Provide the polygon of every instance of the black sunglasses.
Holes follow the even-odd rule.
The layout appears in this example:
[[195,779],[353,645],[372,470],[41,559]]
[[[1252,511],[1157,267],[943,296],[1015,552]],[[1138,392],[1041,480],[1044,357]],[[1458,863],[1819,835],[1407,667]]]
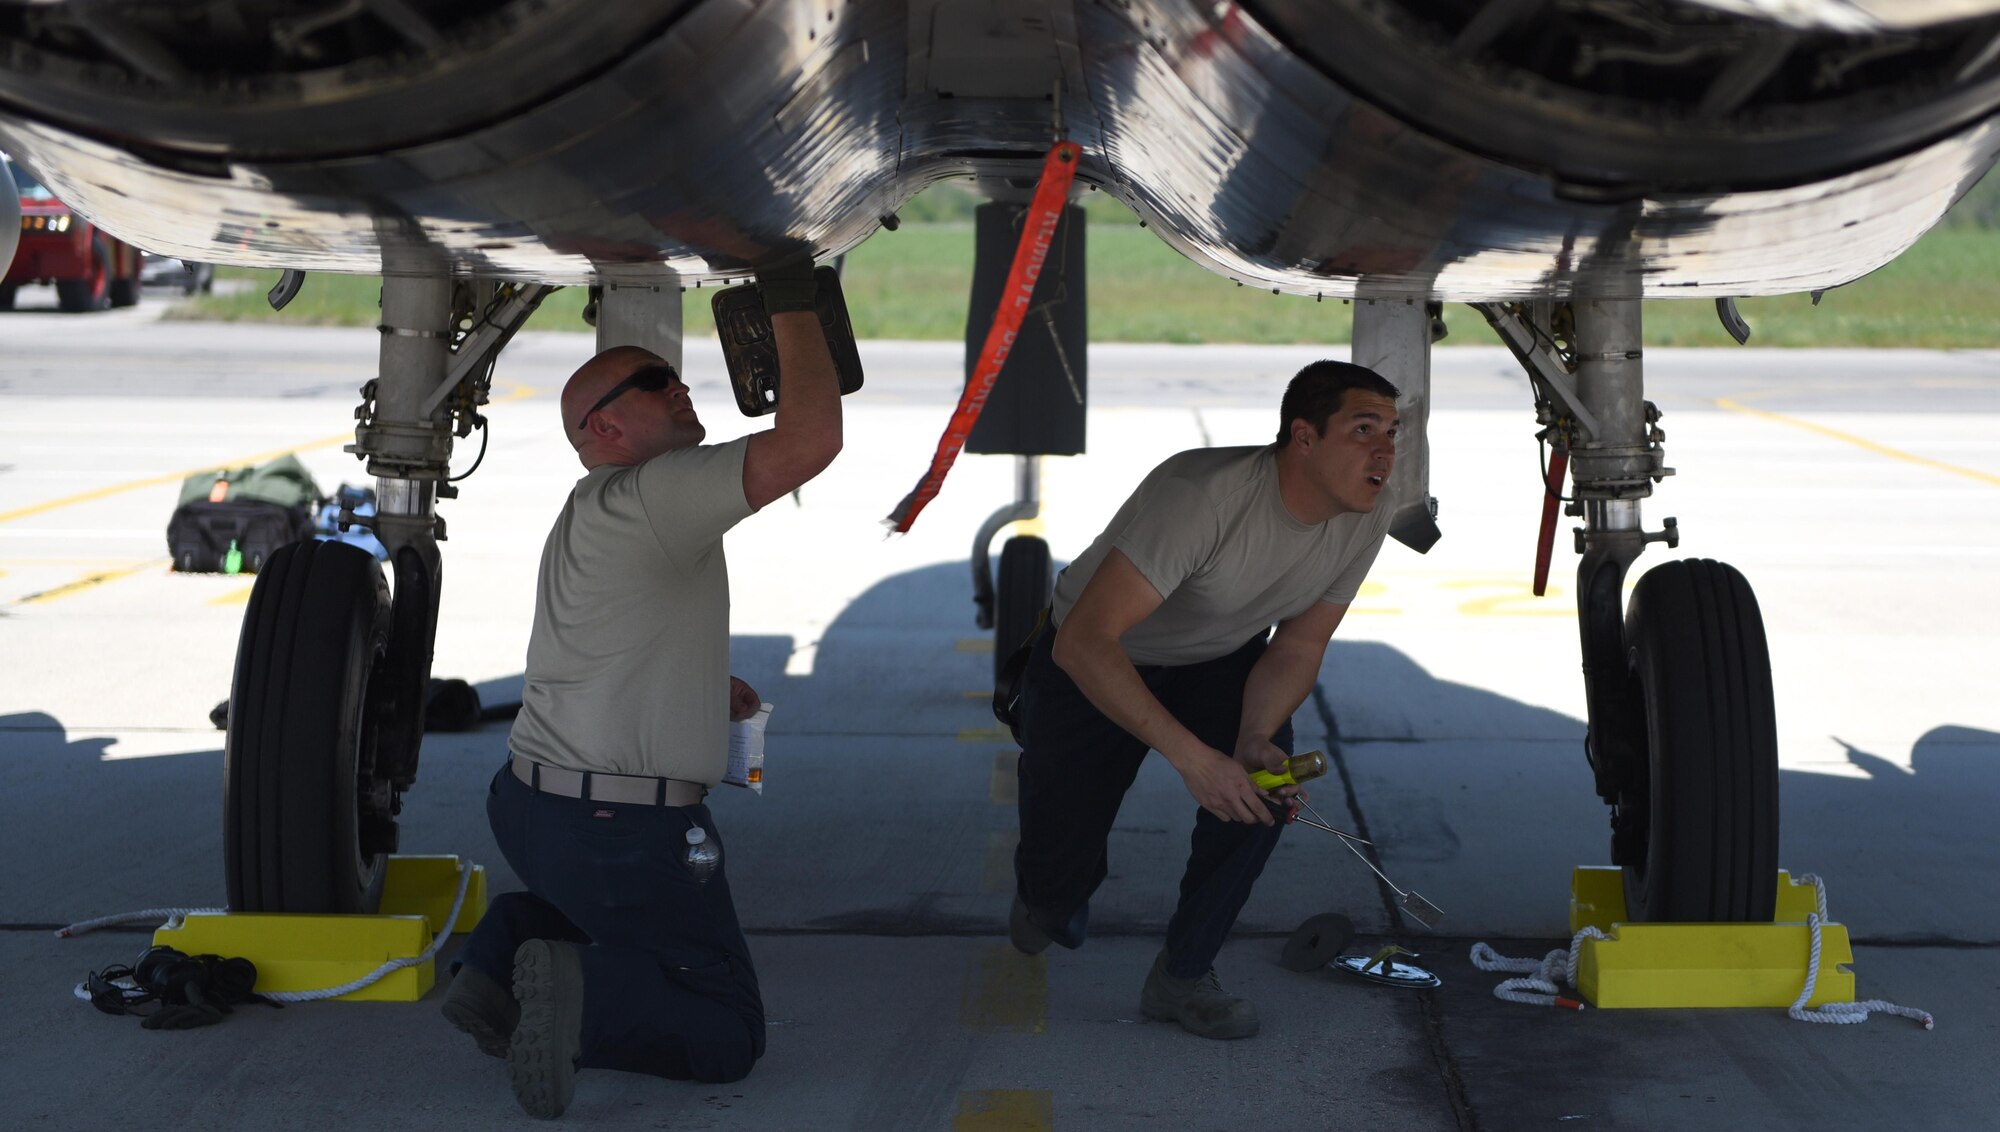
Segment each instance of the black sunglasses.
[[680,377],[670,364],[658,363],[644,366],[634,371],[611,389],[580,417],[575,427],[580,431],[586,427],[589,416],[603,408],[628,390],[637,389],[643,392],[658,392],[680,382]]

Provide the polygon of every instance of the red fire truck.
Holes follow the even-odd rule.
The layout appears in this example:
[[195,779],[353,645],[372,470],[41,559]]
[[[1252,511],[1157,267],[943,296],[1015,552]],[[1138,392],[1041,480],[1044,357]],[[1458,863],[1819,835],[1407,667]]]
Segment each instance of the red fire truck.
[[137,304],[140,292],[141,251],[107,234],[60,202],[35,176],[16,162],[8,167],[20,200],[20,236],[18,249],[0,282],[0,310],[13,309],[19,286],[38,283],[54,283],[61,310],[76,312]]

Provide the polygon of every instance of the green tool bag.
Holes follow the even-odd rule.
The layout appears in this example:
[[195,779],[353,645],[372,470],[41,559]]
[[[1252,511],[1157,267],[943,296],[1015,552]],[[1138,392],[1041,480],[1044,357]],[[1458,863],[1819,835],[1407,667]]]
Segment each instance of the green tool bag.
[[320,501],[320,490],[310,473],[296,457],[288,454],[263,464],[234,470],[218,469],[190,476],[183,482],[180,501],[168,525],[167,539],[174,570],[181,572],[255,573],[277,547],[313,536],[313,511]]

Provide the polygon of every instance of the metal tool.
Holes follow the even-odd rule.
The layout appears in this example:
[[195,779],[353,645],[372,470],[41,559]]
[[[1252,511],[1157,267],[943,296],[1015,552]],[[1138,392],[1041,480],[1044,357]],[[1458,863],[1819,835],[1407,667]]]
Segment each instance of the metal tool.
[[1334,834],[1377,876],[1401,898],[1400,908],[1427,928],[1435,928],[1444,917],[1442,910],[1415,892],[1403,890],[1392,881],[1351,842],[1372,843],[1339,830],[1326,823],[1310,805],[1301,798],[1301,804],[1314,820],[1297,817],[1298,821]]
[[1295,821],[1336,835],[1346,840],[1372,846],[1372,842],[1355,836],[1319,821],[1303,817],[1295,817]]
[[1282,771],[1254,770],[1250,775],[1254,784],[1262,790],[1274,790],[1286,786],[1295,786],[1320,777],[1327,773],[1328,763],[1323,753],[1317,750],[1312,750],[1286,758]]
[[1413,959],[1421,957],[1391,943],[1371,957],[1356,955],[1341,956],[1333,961],[1333,966],[1376,984],[1420,989],[1441,986],[1441,980],[1432,972],[1408,963],[1399,962],[1393,957],[1401,955]]
[[1280,965],[1291,971],[1305,973],[1324,968],[1343,952],[1357,934],[1350,919],[1336,913],[1322,913],[1308,918],[1287,940],[1280,957]]

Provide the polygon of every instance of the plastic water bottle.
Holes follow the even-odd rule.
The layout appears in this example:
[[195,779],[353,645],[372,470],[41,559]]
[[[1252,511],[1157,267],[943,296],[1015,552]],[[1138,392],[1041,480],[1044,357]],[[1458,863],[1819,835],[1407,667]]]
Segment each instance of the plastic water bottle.
[[714,872],[721,862],[721,851],[719,845],[708,840],[705,829],[695,824],[686,833],[686,850],[684,859],[691,874],[697,882],[705,882]]

